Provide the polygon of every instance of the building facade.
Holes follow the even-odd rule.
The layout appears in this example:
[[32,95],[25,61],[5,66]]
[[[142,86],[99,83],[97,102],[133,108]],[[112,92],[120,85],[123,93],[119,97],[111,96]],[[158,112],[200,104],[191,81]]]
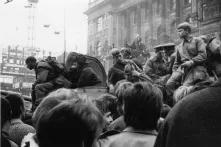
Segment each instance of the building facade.
[[179,23],[186,21],[192,24],[193,28],[193,36],[208,35],[220,37],[221,27],[221,0],[90,0],[88,9],[85,13],[88,17],[88,54],[93,56],[102,57],[108,55],[111,48],[115,47],[120,48],[124,47],[126,43],[131,44],[138,33],[141,37],[143,42],[148,50],[152,50],[154,46],[162,43],[166,43],[170,42],[179,43],[179,40],[177,36],[176,28]]

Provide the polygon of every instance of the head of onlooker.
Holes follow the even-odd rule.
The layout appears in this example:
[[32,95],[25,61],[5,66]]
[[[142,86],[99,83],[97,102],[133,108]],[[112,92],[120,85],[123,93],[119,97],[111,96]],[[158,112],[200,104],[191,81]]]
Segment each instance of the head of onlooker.
[[24,104],[24,100],[23,100],[22,96],[21,96],[17,94],[10,94],[6,96],[5,99],[8,100],[9,104],[10,103],[12,111],[12,119],[21,119],[23,117],[25,110]]
[[35,57],[33,56],[29,56],[25,61],[27,68],[31,70],[35,68],[37,64],[37,61]]
[[87,102],[70,100],[71,101],[65,101],[53,108],[49,111],[44,114],[38,121],[37,126],[37,136],[40,147],[65,147],[69,146],[80,147],[92,147],[96,142],[97,137],[101,133],[103,126],[103,117],[99,110],[91,103]]
[[17,145],[9,139],[8,133],[10,126],[11,121],[12,113],[11,107],[9,103],[5,98],[1,98],[1,146],[4,147],[17,147]]
[[[43,100],[36,109],[33,114],[32,121],[35,126],[38,120],[42,115],[50,110],[54,107],[61,103],[62,102],[68,100],[66,101],[72,100],[76,100],[76,101],[80,99],[80,98],[77,92],[73,90],[62,88],[57,90],[53,92],[52,92],[46,97]],[[86,102],[86,99],[85,100]]]
[[121,114],[122,116],[123,112],[122,108],[123,104],[123,97],[122,97],[124,94],[126,89],[133,85],[133,83],[125,81],[121,82],[120,80],[115,86],[114,90],[115,88],[114,92],[117,98],[117,103],[118,107],[117,107],[119,114]]
[[123,101],[124,119],[127,127],[131,127],[137,130],[153,130],[157,129],[157,122],[160,116],[160,114],[162,106],[162,93],[153,85],[149,83],[145,82],[139,82],[126,89],[125,92],[122,97],[123,97]]
[[101,112],[105,118],[108,124],[112,122],[114,120],[120,115],[118,115],[117,106],[117,97],[113,95],[109,94],[104,94],[99,97],[99,98],[95,100],[95,103],[97,107]]
[[12,112],[11,107],[9,103],[5,98],[1,98],[1,130],[4,131],[8,131],[9,127],[10,127],[10,123],[12,116]]
[[160,114],[160,117],[165,118],[166,118],[167,114],[170,112],[171,108],[169,105],[165,104],[163,104]]
[[188,22],[184,22],[180,24],[179,24],[177,28],[178,34],[181,39],[187,39],[191,33],[191,26]]
[[8,134],[9,134],[9,138],[17,144],[20,145],[22,141],[23,137],[29,133],[35,133],[35,129],[31,126],[27,124],[25,124],[22,120],[23,115],[24,117],[25,110],[23,97],[17,94],[8,94],[5,98],[9,103],[11,107],[12,111],[12,117],[10,126]]

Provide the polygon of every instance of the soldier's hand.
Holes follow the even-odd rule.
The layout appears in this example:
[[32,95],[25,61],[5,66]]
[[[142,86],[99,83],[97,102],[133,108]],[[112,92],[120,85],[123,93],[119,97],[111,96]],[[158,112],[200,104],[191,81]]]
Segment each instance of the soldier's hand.
[[138,72],[139,71],[133,70],[132,72],[132,76],[137,76],[138,77],[142,74]]
[[186,61],[185,63],[181,64],[181,68],[186,68],[187,66],[187,68],[191,67],[194,63],[191,59],[190,61]]

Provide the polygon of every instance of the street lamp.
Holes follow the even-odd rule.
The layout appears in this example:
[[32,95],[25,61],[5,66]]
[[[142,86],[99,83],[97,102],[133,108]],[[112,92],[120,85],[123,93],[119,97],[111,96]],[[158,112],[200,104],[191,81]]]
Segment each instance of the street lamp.
[[66,22],[65,9],[65,4],[64,6],[64,56],[63,61],[64,59],[64,65],[65,63],[66,49]]

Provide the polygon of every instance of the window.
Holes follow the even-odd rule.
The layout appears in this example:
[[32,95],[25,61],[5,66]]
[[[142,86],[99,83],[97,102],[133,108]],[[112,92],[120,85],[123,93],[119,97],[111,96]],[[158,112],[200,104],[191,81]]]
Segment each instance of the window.
[[184,0],[184,6],[188,6],[191,5],[192,1],[193,0]]
[[133,24],[136,24],[136,12],[134,10],[133,17]]
[[9,63],[13,64],[14,63],[14,59],[9,59]]
[[206,3],[204,4],[203,5],[203,9],[202,7],[203,13],[202,12],[203,17],[203,21],[206,21],[211,20],[216,18],[220,18],[221,16],[221,11],[220,6],[221,8],[221,3],[217,4],[214,4]]
[[17,60],[17,64],[20,64],[20,60]]
[[170,0],[170,9],[171,11],[175,11],[176,7],[176,0]]
[[103,22],[102,24],[103,18],[101,17],[99,17],[97,21],[97,30],[98,32],[102,30],[103,28]]

